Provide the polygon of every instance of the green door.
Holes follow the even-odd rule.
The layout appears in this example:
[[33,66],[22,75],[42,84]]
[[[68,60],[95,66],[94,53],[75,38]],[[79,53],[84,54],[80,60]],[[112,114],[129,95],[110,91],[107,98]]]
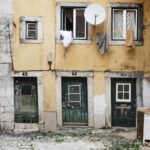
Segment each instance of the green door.
[[136,79],[134,78],[112,78],[111,85],[111,93],[112,105],[111,109],[112,113],[112,126],[129,127],[135,127],[136,123]]
[[63,125],[87,125],[88,123],[88,110],[87,105],[87,79],[85,78],[67,77],[63,77],[62,80],[62,111]]

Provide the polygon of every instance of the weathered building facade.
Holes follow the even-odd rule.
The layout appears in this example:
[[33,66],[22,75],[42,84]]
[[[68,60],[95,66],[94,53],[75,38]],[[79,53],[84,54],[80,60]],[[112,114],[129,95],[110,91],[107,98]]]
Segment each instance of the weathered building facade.
[[[136,127],[136,114],[139,107],[150,107],[149,95],[150,83],[150,47],[149,38],[150,40],[149,29],[150,20],[149,18],[150,12],[149,8],[150,4],[149,0],[80,0],[77,2],[73,0],[45,0],[41,1],[33,0],[14,0],[13,3],[13,23],[13,49],[10,42],[9,59],[0,60],[1,67],[7,68],[4,64],[10,65],[8,73],[3,73],[4,69],[1,69],[1,79],[5,84],[1,84],[0,108],[1,108],[0,117],[1,127],[5,125],[4,129],[7,129],[7,121],[11,121],[11,125],[10,130],[29,129],[47,131],[55,129],[62,126],[86,126],[96,128],[120,126],[132,127]],[[105,8],[106,18],[103,23],[97,26],[92,26],[85,21],[84,14],[85,8],[91,4],[99,4]],[[66,48],[63,39],[69,33],[61,31],[71,31],[72,39],[71,44]],[[10,105],[11,109],[9,109],[10,115],[7,110],[3,105],[4,101]],[[2,120],[3,113],[5,115],[12,116],[9,120]],[[5,90],[8,95],[3,95],[4,86],[7,83]],[[6,53],[1,52],[4,59]],[[6,89],[8,86],[9,90]]]
[[0,84],[1,82],[0,87],[0,129],[3,130],[10,130],[14,129],[14,107],[13,88],[13,79],[11,75],[12,71],[12,52],[13,48],[12,37],[12,30],[13,14],[12,9],[13,11],[12,4],[12,0],[0,0]]

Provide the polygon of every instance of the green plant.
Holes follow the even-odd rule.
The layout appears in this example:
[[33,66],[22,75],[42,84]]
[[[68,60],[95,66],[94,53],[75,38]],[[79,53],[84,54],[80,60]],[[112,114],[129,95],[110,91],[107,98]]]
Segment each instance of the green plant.
[[112,143],[112,147],[110,147],[110,150],[140,150],[141,149],[141,145],[140,144],[133,141],[124,141],[126,142],[122,141],[120,142]]

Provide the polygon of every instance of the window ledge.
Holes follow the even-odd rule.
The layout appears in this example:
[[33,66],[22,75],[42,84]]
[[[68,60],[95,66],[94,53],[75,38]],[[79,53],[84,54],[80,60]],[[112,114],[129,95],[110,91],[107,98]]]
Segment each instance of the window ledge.
[[[126,41],[109,41],[109,45],[113,45],[124,46],[126,45]],[[134,42],[135,46],[143,46],[143,42],[141,41],[136,41]]]
[[28,39],[30,40],[26,39],[20,39],[20,43],[25,44],[37,44],[42,43],[43,40],[42,39],[32,40]]
[[[87,44],[92,44],[93,41],[91,40],[73,40],[71,44],[84,44],[82,45]],[[59,39],[56,40],[57,44],[63,44],[62,40],[57,40]]]

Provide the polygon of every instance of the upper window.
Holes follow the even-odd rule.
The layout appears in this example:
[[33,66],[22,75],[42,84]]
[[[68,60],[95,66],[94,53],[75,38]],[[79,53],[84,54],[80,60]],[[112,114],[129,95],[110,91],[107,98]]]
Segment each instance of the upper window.
[[41,43],[43,40],[43,34],[42,19],[41,17],[37,17],[33,16],[35,17],[20,17],[20,42],[23,43]]
[[64,30],[68,31],[72,31],[73,35],[73,39],[85,39],[87,38],[86,34],[87,30],[87,27],[86,22],[84,16],[84,12],[85,8],[78,8],[66,7],[62,7],[61,10],[61,16],[62,14],[61,21],[61,29]]
[[85,8],[91,3],[87,3],[71,2],[59,2],[57,3],[56,12],[56,17],[57,15],[56,22],[56,34],[57,42],[60,43],[62,42],[62,37],[60,33],[60,31],[72,31],[72,36],[73,40],[72,43],[86,44],[90,44],[92,41],[92,26],[86,22],[85,17],[84,19],[84,14]]
[[142,9],[141,5],[131,4],[113,4],[111,8],[111,30],[110,41],[115,44],[124,44],[127,39],[127,32],[132,32],[133,34],[134,41],[136,42],[135,44],[142,41]]
[[134,39],[137,40],[137,32],[138,34],[137,29],[137,9],[113,9],[113,16],[112,33],[112,39],[115,40],[122,40],[126,39],[126,32],[130,30],[132,30],[134,33]]
[[37,30],[38,32],[37,27],[37,22],[33,21],[27,21],[26,24],[26,39],[37,39],[38,35],[38,33]]

